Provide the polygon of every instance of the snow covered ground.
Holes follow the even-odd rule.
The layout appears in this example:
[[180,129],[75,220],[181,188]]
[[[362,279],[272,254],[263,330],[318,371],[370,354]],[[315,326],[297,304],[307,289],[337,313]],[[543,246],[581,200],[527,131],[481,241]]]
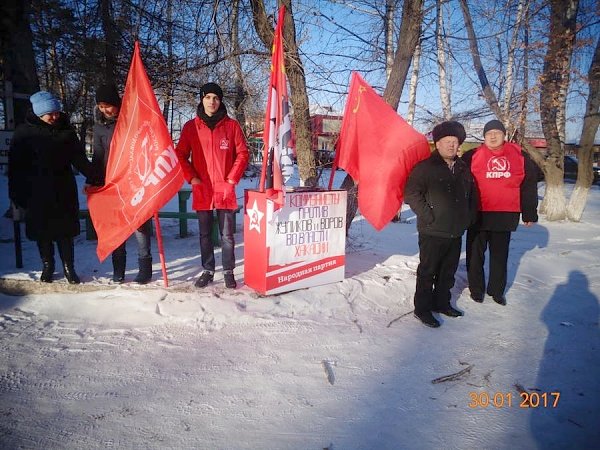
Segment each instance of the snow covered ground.
[[[170,288],[163,288],[155,246],[154,282],[146,286],[110,284],[111,262],[98,263],[94,243],[81,234],[76,241],[76,268],[84,283],[73,288],[61,278],[50,285],[39,283],[40,261],[34,243],[24,241],[24,269],[15,269],[11,220],[0,218],[0,447],[47,449],[222,449],[421,449],[597,448],[600,437],[600,358],[599,309],[600,285],[600,188],[594,186],[581,224],[542,222],[515,232],[511,244],[507,306],[501,307],[488,298],[480,305],[469,299],[463,253],[453,299],[465,315],[457,319],[443,317],[440,329],[427,329],[411,315],[418,254],[414,214],[405,208],[402,223],[391,223],[379,234],[359,216],[352,226],[347,244],[345,281],[263,298],[241,283],[237,290],[225,290],[220,272],[211,286],[201,290],[192,287],[200,267],[197,224],[190,223],[191,236],[180,239],[176,220],[161,220],[169,274]],[[243,282],[243,236],[238,225],[236,276]],[[135,243],[130,241],[127,278],[131,280],[136,272]],[[0,176],[0,211],[8,207],[6,176]],[[256,186],[256,179],[247,179],[238,190]],[[174,201],[166,209],[176,209]]]

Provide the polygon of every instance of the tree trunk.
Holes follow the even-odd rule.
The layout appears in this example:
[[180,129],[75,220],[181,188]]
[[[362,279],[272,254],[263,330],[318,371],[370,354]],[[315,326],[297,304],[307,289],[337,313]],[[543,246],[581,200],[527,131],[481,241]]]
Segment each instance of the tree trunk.
[[[3,79],[12,83],[12,93],[32,94],[39,90],[39,85],[33,48],[33,38],[29,21],[30,1],[14,0],[4,0],[0,5],[0,54],[3,64]],[[5,124],[7,129],[14,129],[17,124],[23,123],[30,104],[27,99],[13,99],[14,111],[14,121]],[[7,112],[7,105],[4,103],[4,111]],[[6,86],[0,86],[1,90]]]
[[399,35],[397,48],[390,76],[387,83],[383,96],[384,100],[395,110],[397,110],[412,58],[419,40],[423,15],[423,0],[405,0],[403,5],[402,18]]
[[117,60],[118,37],[116,24],[114,22],[112,0],[100,0],[100,7],[102,27],[105,37],[104,60],[105,66],[104,71],[105,82],[116,82]]
[[517,16],[512,33],[512,37],[510,46],[508,49],[508,55],[506,71],[506,83],[504,96],[503,117],[510,117],[510,113],[514,82],[514,70],[515,52],[518,42],[518,37],[525,10],[528,6],[527,4],[524,8],[524,2],[528,3],[527,0],[519,0],[517,12]]
[[[523,54],[523,85],[521,97],[519,117],[517,127],[519,139],[522,145],[525,140],[527,116],[529,82],[529,31],[530,27],[529,18],[529,8],[526,8],[524,23]],[[543,169],[543,164],[539,166]]]
[[436,0],[436,12],[437,16],[435,33],[436,37],[438,74],[439,81],[440,97],[444,120],[450,120],[452,117],[450,92],[448,88],[446,54],[446,42],[443,36],[443,21],[442,0]]
[[407,115],[407,121],[412,127],[414,120],[416,109],[416,98],[418,83],[420,68],[420,63],[422,48],[420,41],[415,49],[415,52],[413,58],[412,70],[411,79],[409,83],[409,99]]
[[589,191],[593,181],[593,147],[595,136],[600,125],[600,39],[598,39],[593,57],[588,74],[589,86],[589,93],[587,101],[578,154],[578,174],[576,184],[567,207],[567,216],[569,220],[580,222],[586,204]]
[[478,76],[484,97],[490,109],[496,117],[502,121],[505,119],[499,106],[497,98],[489,83],[485,70],[482,64],[476,37],[469,9],[467,4],[467,0],[460,0],[460,4],[466,27],[472,57],[475,71]]
[[295,29],[291,0],[283,0],[281,3],[286,7],[283,35],[287,50],[285,54],[286,68],[291,90],[290,98],[294,115],[294,120],[296,151],[297,161],[301,183],[305,186],[317,186],[315,152],[312,148],[312,133],[310,119],[309,102],[307,93],[305,75],[296,40]]
[[545,164],[546,184],[546,194],[542,203],[542,211],[550,221],[561,220],[566,217],[566,204],[563,187],[564,167],[564,151],[558,125],[558,112],[561,107],[559,103],[560,93],[565,77],[565,61],[570,61],[574,46],[578,0],[568,0],[568,5],[562,0],[551,0],[550,30],[547,51],[545,56],[543,72],[541,77],[540,108],[542,127],[548,146],[548,157]]
[[[166,123],[168,125],[170,116],[169,113],[172,108],[174,89],[174,82],[173,77],[174,70],[173,39],[173,27],[172,0],[167,0],[166,16],[167,26],[166,32],[167,50],[167,56],[168,60],[167,63],[168,71],[166,85],[164,92],[163,110],[162,113]],[[172,124],[172,117],[171,122]]]
[[390,78],[393,63],[395,50],[394,45],[394,21],[396,4],[396,0],[386,0],[384,20],[385,49],[386,66],[386,80]]
[[239,33],[239,0],[234,0],[232,4],[232,25],[231,23],[232,35],[231,39],[232,43],[232,47],[231,51],[235,55],[232,60],[235,72],[235,90],[234,101],[235,117],[246,133],[245,103],[247,98],[247,92],[244,86],[244,76],[242,68],[240,56]]
[[[284,0],[280,2],[286,9],[284,23],[283,36],[285,44],[284,55],[286,72],[290,86],[290,99],[293,111],[293,125],[295,132],[297,162],[301,183],[306,186],[313,186],[317,184],[314,153],[311,147],[311,134],[309,104],[303,66],[300,58],[295,36],[295,27],[290,0]],[[274,30],[267,16],[263,0],[250,0],[255,28],[261,40],[268,49],[272,48]]]

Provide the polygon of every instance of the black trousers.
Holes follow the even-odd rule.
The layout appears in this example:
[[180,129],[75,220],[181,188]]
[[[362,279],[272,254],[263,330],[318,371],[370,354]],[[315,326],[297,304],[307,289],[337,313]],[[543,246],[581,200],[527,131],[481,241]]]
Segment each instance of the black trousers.
[[[474,228],[467,231],[466,255],[469,288],[471,293],[480,295],[485,292],[491,296],[503,296],[506,288],[507,280],[507,265],[509,250],[509,246],[511,235],[511,231],[491,231],[479,230]],[[485,253],[489,246],[489,279],[486,287],[484,266],[485,262]]]
[[450,304],[451,295],[450,291],[455,282],[455,275],[459,262],[462,242],[462,238],[443,238],[419,234],[419,253],[420,261],[417,271],[416,289],[414,298],[415,312],[419,313],[427,311],[446,309]]

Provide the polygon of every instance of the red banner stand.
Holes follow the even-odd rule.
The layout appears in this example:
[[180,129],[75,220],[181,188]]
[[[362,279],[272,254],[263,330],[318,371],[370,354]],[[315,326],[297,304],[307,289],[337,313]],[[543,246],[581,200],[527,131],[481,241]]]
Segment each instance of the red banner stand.
[[268,199],[265,193],[254,190],[245,190],[244,207],[244,283],[261,294],[270,295],[344,280],[345,271],[346,205],[347,192],[343,190],[298,190],[286,193],[284,206],[275,211],[275,203]]

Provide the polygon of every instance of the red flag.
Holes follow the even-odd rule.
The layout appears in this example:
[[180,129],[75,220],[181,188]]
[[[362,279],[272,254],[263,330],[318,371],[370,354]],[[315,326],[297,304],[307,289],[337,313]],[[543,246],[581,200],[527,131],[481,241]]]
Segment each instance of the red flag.
[[184,180],[169,132],[148,78],[141,59],[138,42],[136,42],[120,111],[111,143],[107,169],[105,185],[88,196],[88,206],[92,220],[98,236],[97,256],[102,261],[177,193]]
[[271,71],[263,137],[264,143],[263,166],[261,174],[260,191],[266,191],[269,198],[279,205],[283,205],[284,187],[284,181],[289,178],[293,169],[291,157],[293,153],[290,116],[287,87],[287,78],[285,73],[283,39],[283,27],[285,7],[281,6],[279,12],[279,16],[274,36]]
[[336,149],[334,165],[344,169],[358,185],[358,207],[365,219],[378,230],[382,229],[400,209],[403,199],[403,191],[409,174],[416,163],[430,156],[431,152],[426,137],[414,129],[387,104],[360,75],[353,71],[349,92]]

